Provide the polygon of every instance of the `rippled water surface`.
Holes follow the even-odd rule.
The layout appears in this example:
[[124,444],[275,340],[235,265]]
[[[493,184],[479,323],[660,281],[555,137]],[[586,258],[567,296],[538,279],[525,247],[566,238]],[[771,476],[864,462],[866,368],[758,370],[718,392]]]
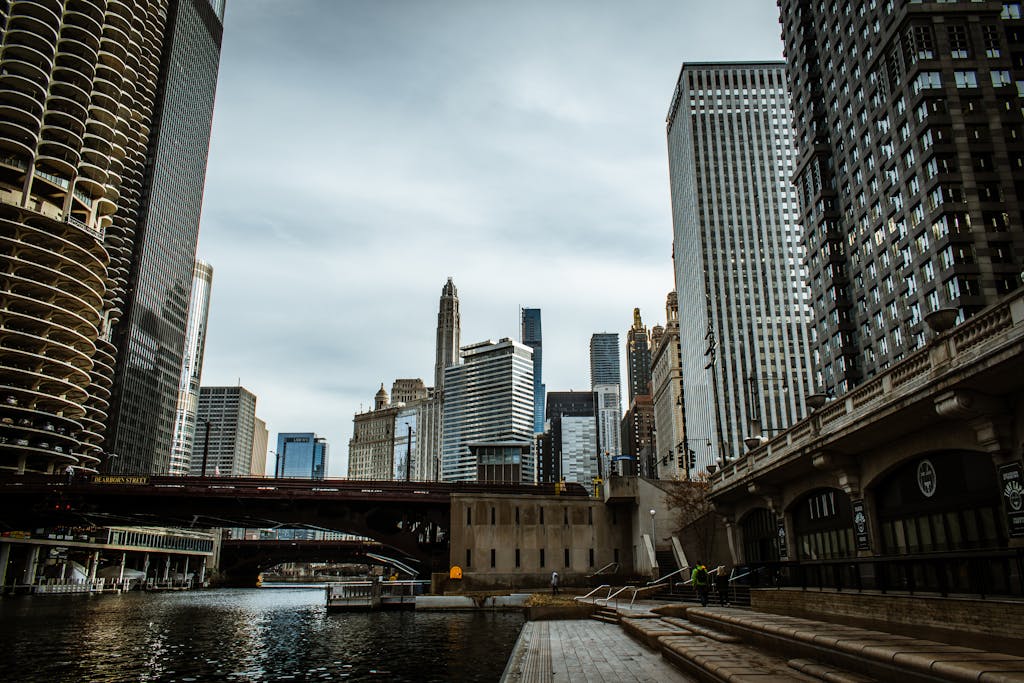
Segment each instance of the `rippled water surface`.
[[93,596],[11,597],[0,599],[0,681],[280,681],[498,681],[524,620],[520,612],[435,612],[327,613],[322,590],[294,589],[223,589],[204,591]]

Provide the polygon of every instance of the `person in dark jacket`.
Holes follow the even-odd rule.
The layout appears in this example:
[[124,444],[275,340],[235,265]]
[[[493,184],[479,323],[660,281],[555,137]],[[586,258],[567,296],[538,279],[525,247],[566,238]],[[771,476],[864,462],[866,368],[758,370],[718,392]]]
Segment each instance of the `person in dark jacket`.
[[730,573],[724,565],[720,565],[714,572],[714,582],[721,606],[725,606],[729,604],[729,575]]

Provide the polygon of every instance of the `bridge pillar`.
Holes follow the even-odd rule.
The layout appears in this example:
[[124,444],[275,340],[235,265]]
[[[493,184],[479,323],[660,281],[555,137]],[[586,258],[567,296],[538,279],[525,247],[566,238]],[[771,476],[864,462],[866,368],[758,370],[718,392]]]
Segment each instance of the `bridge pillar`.
[[11,547],[12,543],[0,543],[0,593],[2,593],[6,583],[7,569],[10,557]]
[[168,555],[165,560],[163,575],[163,580],[165,583],[169,579],[171,559],[170,555]]
[[30,585],[35,583],[36,573],[40,547],[36,545],[30,546],[25,560],[22,581],[23,584]]
[[200,586],[204,585],[205,581],[206,566],[207,558],[204,556],[201,561],[200,568],[198,574],[198,585]]
[[95,581],[99,565],[100,553],[99,551],[94,551],[91,555],[89,565],[89,575],[88,575],[90,584]]
[[148,572],[150,564],[150,555],[148,551],[144,553],[142,570],[146,578],[148,579]]

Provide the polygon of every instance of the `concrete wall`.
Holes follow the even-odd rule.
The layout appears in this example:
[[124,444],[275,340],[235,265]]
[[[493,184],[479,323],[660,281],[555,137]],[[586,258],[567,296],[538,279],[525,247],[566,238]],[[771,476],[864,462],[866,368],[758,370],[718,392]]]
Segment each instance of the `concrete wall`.
[[[558,572],[563,586],[588,584],[587,576],[615,560],[617,551],[621,574],[634,572],[632,531],[635,505],[607,505],[601,500],[571,496],[532,496],[453,494],[452,499],[450,551],[450,564],[460,566],[465,574],[460,586],[463,590],[478,590],[491,587],[514,588],[547,588],[553,570]],[[567,549],[570,562],[564,562]],[[520,562],[516,567],[516,551]],[[541,565],[541,550],[545,558]]]

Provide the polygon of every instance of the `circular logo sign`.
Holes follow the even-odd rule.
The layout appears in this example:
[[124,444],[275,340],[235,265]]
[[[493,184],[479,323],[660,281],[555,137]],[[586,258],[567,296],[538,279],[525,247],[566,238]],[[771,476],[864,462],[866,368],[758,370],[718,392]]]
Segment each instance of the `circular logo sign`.
[[866,517],[863,511],[859,511],[855,514],[854,519],[855,525],[858,533],[864,533],[866,529]]
[[920,462],[917,468],[917,482],[920,490],[923,495],[928,498],[932,497],[935,493],[937,485],[937,477],[935,469],[930,460],[925,459]]
[[1007,503],[1010,509],[1014,512],[1020,512],[1024,506],[1024,488],[1018,481],[1010,481],[1004,488],[1004,494],[1007,499]]

